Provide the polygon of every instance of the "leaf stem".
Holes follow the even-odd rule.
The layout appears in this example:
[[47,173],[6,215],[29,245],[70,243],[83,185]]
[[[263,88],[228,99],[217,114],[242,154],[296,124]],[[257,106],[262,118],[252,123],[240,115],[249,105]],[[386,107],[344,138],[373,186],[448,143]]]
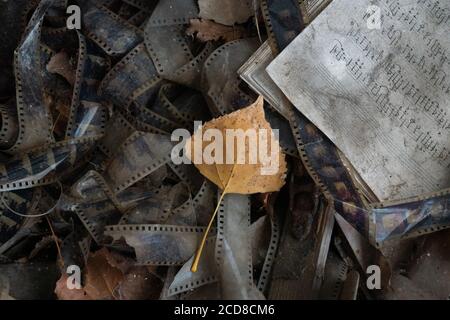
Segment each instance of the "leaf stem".
[[220,205],[224,197],[227,193],[227,190],[231,180],[232,180],[236,166],[236,164],[234,164],[226,185],[219,199],[216,207],[214,212],[204,233],[199,247],[198,248],[195,255],[194,260],[191,267],[191,271],[195,273],[196,272],[197,272],[200,259],[203,250],[206,242],[207,237],[214,221],[218,211],[220,207]]
[[226,193],[224,190],[221,195],[218,202],[215,210],[204,233],[199,247],[198,248],[193,262],[191,267],[191,271],[195,273],[198,269],[198,266],[200,258],[206,242],[207,237],[214,221],[218,211],[220,207],[220,205]]

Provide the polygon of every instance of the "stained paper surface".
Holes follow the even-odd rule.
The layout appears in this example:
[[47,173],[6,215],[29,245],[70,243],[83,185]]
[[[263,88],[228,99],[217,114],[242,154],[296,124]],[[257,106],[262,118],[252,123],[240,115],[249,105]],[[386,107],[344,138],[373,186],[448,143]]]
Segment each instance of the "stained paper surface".
[[380,199],[398,199],[436,191],[450,186],[450,54],[450,2],[430,0],[334,0],[269,66],[267,70],[270,76],[295,106],[328,136],[345,154],[369,186]]

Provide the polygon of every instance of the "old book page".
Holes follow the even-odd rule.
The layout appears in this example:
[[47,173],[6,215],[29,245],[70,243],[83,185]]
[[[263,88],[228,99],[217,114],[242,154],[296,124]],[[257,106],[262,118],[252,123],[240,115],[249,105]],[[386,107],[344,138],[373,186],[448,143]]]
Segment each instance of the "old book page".
[[434,0],[335,0],[269,65],[267,72],[293,104],[315,124],[342,150],[368,185],[381,200],[409,197],[450,187],[450,32],[450,2]]

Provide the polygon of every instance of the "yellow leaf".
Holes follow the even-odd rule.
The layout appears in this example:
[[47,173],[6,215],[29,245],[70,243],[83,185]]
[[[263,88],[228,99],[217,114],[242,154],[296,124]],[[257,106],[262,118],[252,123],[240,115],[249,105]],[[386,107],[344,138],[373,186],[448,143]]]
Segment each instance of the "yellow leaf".
[[[223,191],[198,250],[192,266],[192,272],[196,271],[203,247],[208,233],[224,195],[228,193],[249,194],[272,192],[279,191],[284,184],[287,167],[284,155],[281,150],[278,141],[275,137],[271,127],[265,118],[263,106],[264,101],[261,96],[255,103],[245,108],[208,122],[189,139],[186,144],[187,155],[202,174],[219,187]],[[215,129],[222,137],[222,148],[211,148],[212,144],[217,143],[216,138],[205,139],[204,134],[210,129]],[[215,150],[207,153],[213,155],[215,160],[223,160],[206,163],[204,155],[207,150]],[[276,166],[271,174],[264,173],[264,169],[273,165],[276,158]],[[271,163],[261,158],[261,152],[267,155],[272,154]],[[238,140],[234,134],[230,135],[230,130],[235,133],[239,132],[245,134]],[[227,161],[227,156],[235,161]],[[260,134],[266,138],[260,139]],[[242,161],[238,161],[240,155]]]
[[[263,106],[263,100],[261,96],[255,103],[245,108],[219,118],[213,120],[203,125],[201,132],[198,130],[185,145],[192,151],[187,155],[191,154],[190,159],[202,174],[214,183],[221,189],[231,193],[245,194],[264,193],[278,191],[285,184],[286,162],[284,156],[269,124],[265,118]],[[246,163],[240,164],[235,161],[232,163],[218,163],[206,164],[202,156],[206,148],[213,142],[202,139],[202,135],[210,129],[216,129],[220,131],[223,137],[223,160],[226,160],[228,153],[232,153],[232,159],[237,160],[239,154],[244,157]],[[226,130],[240,130],[245,133],[254,132],[258,140],[258,135],[266,130],[267,138],[264,142],[264,146],[259,144],[255,145],[249,139],[245,139],[245,148],[238,149],[239,140],[233,136],[227,135]],[[258,151],[265,149],[270,153],[272,141],[276,149],[275,153],[278,157],[278,164],[274,174],[261,174],[262,170],[269,165],[262,162]],[[234,139],[233,148],[226,148],[230,139]],[[196,148],[195,145],[198,140],[202,144],[200,148]],[[198,159],[202,159],[202,163],[197,163],[194,153]],[[253,164],[249,163],[250,158],[256,159]]]

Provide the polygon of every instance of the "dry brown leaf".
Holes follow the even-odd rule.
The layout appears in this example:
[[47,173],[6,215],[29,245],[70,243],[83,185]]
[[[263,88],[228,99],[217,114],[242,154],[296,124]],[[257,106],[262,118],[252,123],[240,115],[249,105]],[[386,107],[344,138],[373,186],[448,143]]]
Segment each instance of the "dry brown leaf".
[[69,83],[73,86],[75,82],[75,69],[71,66],[70,61],[68,54],[62,51],[56,54],[51,58],[46,67],[48,72],[58,74],[65,78]]
[[163,282],[149,271],[146,266],[137,266],[131,268],[126,274],[117,291],[120,300],[151,300],[158,299],[160,295],[162,288]]
[[[279,191],[285,182],[287,166],[285,158],[270,126],[266,120],[263,106],[264,102],[263,98],[259,97],[255,103],[245,108],[206,123],[201,130],[197,130],[194,134],[186,143],[187,154],[201,173],[219,187],[223,192],[206,230],[193,262],[192,268],[192,272],[196,272],[201,254],[206,241],[207,235],[210,229],[224,195],[229,193],[246,194],[265,193]],[[233,150],[227,150],[227,129],[241,130],[244,132],[254,129],[257,137],[260,130],[264,130],[268,133],[265,147],[270,151],[274,146],[278,156],[278,166],[273,174],[269,175],[262,174],[262,169],[268,164],[262,162],[259,156],[259,149],[264,146],[261,141],[254,145],[250,146],[249,138],[245,140],[245,149],[239,150],[235,142]],[[235,161],[242,152],[245,160],[244,164],[235,163],[217,163],[207,164],[203,161],[202,163],[196,163],[198,159],[203,159],[204,152],[212,142],[202,138],[203,133],[210,129],[220,130],[223,141],[223,148],[222,155],[223,159],[227,159],[227,152],[233,153]],[[258,156],[254,164],[250,163],[250,152],[254,146],[253,153],[255,149]],[[196,149],[196,141],[201,147]],[[216,155],[216,151],[210,153]]]
[[68,274],[63,274],[56,284],[55,293],[58,299],[61,300],[93,300],[89,297],[84,289],[69,289],[67,285]]
[[114,292],[116,288],[123,280],[124,276],[121,270],[111,264],[110,261],[115,261],[116,257],[112,257],[109,251],[105,248],[104,248],[90,255],[86,267],[86,271],[85,286],[81,289],[68,289],[67,284],[68,274],[63,274],[56,284],[55,293],[60,300],[103,300],[116,299]]
[[[279,155],[279,166],[276,174],[272,175],[262,175],[261,172],[263,165],[259,158],[256,164],[249,164],[249,141],[246,140],[245,156],[246,164],[194,164],[202,174],[227,193],[248,194],[263,193],[279,191],[285,182],[285,176],[287,167],[284,155],[281,150],[278,142],[275,138],[271,127],[265,118],[263,106],[264,101],[261,96],[255,103],[245,108],[219,118],[213,120],[203,125],[202,131],[203,133],[209,129],[217,129],[221,131],[224,138],[223,143],[224,147],[226,146],[227,142],[225,131],[228,129],[241,129],[245,131],[249,129],[254,129],[258,130],[263,129],[267,130],[270,134],[267,141],[269,147],[273,138]],[[200,158],[205,148],[212,142],[208,141],[203,141],[203,145],[201,149],[194,150],[195,140],[201,140],[200,132],[196,132],[186,144],[186,148],[190,148],[192,156],[195,159],[194,151]],[[236,159],[238,150],[235,143],[235,150],[228,150],[224,149],[222,158],[226,159],[227,152],[234,152],[234,159]]]
[[90,256],[87,265],[87,269],[86,284],[84,288],[86,292],[92,299],[97,300],[114,299],[114,291],[115,289],[123,279],[123,273],[117,268],[112,266],[108,261],[110,259],[109,252],[105,247]]
[[193,36],[195,33],[197,39],[203,42],[222,39],[227,42],[235,40],[240,39],[246,36],[246,32],[245,28],[237,26],[228,26],[220,24],[210,20],[200,19],[191,19],[189,28],[186,31],[187,35]]

